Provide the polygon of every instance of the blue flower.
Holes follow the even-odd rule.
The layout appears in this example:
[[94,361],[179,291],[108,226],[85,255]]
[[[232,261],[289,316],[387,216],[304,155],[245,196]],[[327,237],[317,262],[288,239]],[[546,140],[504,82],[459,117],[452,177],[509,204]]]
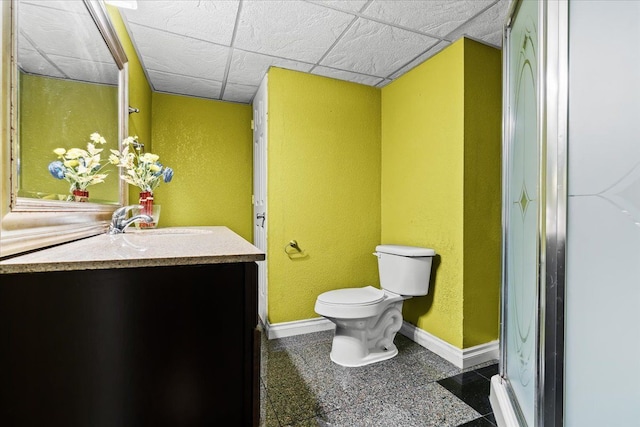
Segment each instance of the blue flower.
[[48,165],[48,169],[52,176],[58,179],[62,179],[65,177],[65,173],[64,166],[62,162],[62,161],[57,160],[52,162]]
[[167,183],[171,181],[173,177],[173,169],[169,167],[165,167],[163,170],[163,181]]
[[159,155],[151,153],[144,153],[142,149],[145,145],[138,142],[138,136],[133,137],[129,136],[122,141],[123,151],[111,150],[110,162],[124,169],[121,177],[126,183],[137,186],[143,191],[153,191],[163,182],[170,182],[174,174],[172,169],[164,166],[159,160]]
[[[160,162],[156,162],[153,168],[149,169],[153,172],[153,176],[158,177],[164,173],[163,170],[163,166]],[[153,170],[157,168],[157,170]]]

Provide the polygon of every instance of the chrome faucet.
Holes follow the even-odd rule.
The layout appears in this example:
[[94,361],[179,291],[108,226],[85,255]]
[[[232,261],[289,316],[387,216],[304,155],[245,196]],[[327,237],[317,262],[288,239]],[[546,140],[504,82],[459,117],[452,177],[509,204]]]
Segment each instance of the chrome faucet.
[[141,205],[129,205],[128,206],[124,206],[114,211],[110,225],[108,230],[108,234],[118,234],[123,233],[128,226],[137,221],[142,221],[146,223],[154,222],[151,216],[145,214],[141,214],[133,216],[127,219],[127,213],[131,210],[135,208],[143,209]]

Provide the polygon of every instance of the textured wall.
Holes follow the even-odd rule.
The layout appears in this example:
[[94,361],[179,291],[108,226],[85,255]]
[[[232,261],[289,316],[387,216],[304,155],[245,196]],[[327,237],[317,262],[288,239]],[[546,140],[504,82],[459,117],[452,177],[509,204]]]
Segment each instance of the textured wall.
[[401,244],[433,248],[437,254],[432,270],[432,281],[429,295],[405,301],[403,313],[405,320],[458,347],[462,347],[463,291],[463,267],[464,249],[463,245],[464,113],[464,43],[459,41],[382,89],[382,241],[386,244]]
[[438,254],[434,264],[429,295],[409,300],[404,305],[405,320],[461,349],[498,338],[498,305],[500,262],[500,51],[467,39],[460,40],[386,87],[382,91],[382,242],[430,247]]
[[464,145],[464,295],[463,349],[498,339],[499,334],[499,292],[501,277],[501,116],[502,103],[501,51],[471,40],[465,40],[464,47],[464,124],[465,128]]
[[[107,139],[107,144],[103,146],[102,160],[105,164],[110,149],[118,148],[117,91],[115,87],[81,82],[21,74],[20,81],[21,104],[20,104],[21,190],[68,195],[70,184],[66,181],[53,178],[48,170],[48,164],[58,158],[52,151],[56,148],[80,148],[85,149],[91,133],[98,132]],[[108,167],[109,174],[104,183],[89,186],[90,201],[102,200],[119,201],[119,180],[117,168]]]
[[225,225],[246,239],[252,242],[252,131],[250,125],[252,114],[252,106],[180,96],[154,93],[152,99],[152,123],[153,153],[160,155],[160,161],[174,169],[175,174],[171,183],[162,183],[154,193],[155,202],[162,205],[160,226]]
[[[271,68],[269,72],[268,207],[268,249],[269,323],[275,323],[319,317],[313,310],[317,295],[331,289],[378,284],[376,259],[372,254],[380,238],[380,89],[283,69]],[[291,261],[284,252],[285,245],[295,238],[308,257]]]
[[[129,134],[138,136],[145,145],[145,149],[159,155],[161,162],[173,168],[175,172],[173,181],[167,184],[161,184],[154,193],[155,202],[162,206],[160,226],[225,225],[252,242],[252,134],[250,123],[252,114],[250,106],[152,92],[117,9],[108,6],[110,16],[119,35],[129,61],[129,104],[141,111],[129,115]],[[138,203],[139,189],[130,185],[129,192],[129,203]]]

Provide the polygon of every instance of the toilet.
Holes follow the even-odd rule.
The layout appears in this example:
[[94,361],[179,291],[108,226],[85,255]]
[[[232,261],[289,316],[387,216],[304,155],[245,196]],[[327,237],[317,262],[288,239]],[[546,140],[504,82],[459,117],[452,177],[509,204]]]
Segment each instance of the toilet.
[[392,358],[399,352],[393,341],[402,324],[402,302],[414,296],[422,296],[428,294],[432,260],[436,253],[433,249],[410,246],[392,245],[378,245],[374,254],[378,259],[378,266],[381,289],[371,286],[333,290],[321,294],[316,298],[315,312],[333,322],[336,326],[330,356],[332,361],[342,366],[351,367],[362,366]]

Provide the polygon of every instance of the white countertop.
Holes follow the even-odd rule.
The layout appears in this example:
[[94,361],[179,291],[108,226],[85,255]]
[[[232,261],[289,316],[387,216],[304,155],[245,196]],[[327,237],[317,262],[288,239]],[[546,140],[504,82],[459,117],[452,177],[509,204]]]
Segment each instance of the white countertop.
[[145,230],[127,229],[127,233],[114,235],[103,234],[1,260],[0,274],[77,270],[162,266],[249,262],[265,260],[265,253],[225,226],[207,226],[205,227],[174,227]]

